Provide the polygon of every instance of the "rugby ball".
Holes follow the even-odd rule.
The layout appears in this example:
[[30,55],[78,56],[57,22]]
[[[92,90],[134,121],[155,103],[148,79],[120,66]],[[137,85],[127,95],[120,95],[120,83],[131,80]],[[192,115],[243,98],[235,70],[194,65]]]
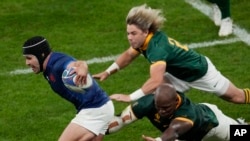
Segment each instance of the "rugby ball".
[[76,72],[72,73],[73,70],[74,72],[74,68],[67,68],[69,69],[65,69],[62,74],[62,80],[65,86],[69,89],[76,92],[81,93],[85,92],[85,88],[86,89],[92,86],[93,81],[91,76],[89,75],[91,74],[88,74],[86,80],[87,78],[86,83],[86,84],[79,86],[78,87],[75,83],[75,81],[77,74],[75,73]]

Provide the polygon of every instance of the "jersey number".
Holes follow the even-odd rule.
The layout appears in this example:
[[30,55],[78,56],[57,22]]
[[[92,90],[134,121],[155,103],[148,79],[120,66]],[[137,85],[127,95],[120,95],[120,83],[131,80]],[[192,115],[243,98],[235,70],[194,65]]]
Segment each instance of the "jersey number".
[[170,43],[171,44],[183,49],[186,51],[188,51],[189,50],[187,46],[185,45],[180,44],[179,42],[171,38],[168,38],[168,39]]

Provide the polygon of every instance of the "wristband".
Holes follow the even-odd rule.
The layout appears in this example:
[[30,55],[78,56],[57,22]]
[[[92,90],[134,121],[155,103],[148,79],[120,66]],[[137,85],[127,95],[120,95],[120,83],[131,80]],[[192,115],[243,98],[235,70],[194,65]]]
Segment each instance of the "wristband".
[[116,62],[115,62],[105,71],[110,75],[112,71],[117,70],[121,69],[120,68]]
[[155,138],[155,141],[161,141],[163,140],[159,137]]
[[128,96],[130,97],[131,101],[134,101],[140,98],[141,97],[143,97],[145,95],[143,91],[141,90],[143,89],[139,89],[137,90]]

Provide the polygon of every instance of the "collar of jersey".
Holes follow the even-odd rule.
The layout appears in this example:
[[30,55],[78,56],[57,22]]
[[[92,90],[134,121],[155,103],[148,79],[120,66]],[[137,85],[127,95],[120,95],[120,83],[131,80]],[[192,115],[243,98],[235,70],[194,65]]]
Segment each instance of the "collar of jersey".
[[149,41],[150,41],[153,35],[153,33],[151,31],[146,38],[144,43],[142,47],[140,49],[144,51],[147,49]]
[[182,102],[182,100],[179,94],[177,94],[177,99],[178,101],[177,102],[176,109],[179,108]]

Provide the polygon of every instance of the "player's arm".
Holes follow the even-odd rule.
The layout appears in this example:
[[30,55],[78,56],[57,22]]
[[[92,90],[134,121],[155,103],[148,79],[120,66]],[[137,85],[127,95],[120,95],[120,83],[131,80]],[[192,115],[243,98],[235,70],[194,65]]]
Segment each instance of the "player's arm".
[[177,118],[173,120],[170,124],[169,128],[166,129],[163,133],[161,137],[163,141],[171,140],[176,139],[181,135],[182,135],[190,130],[193,126],[193,121],[190,120],[185,118]]
[[191,120],[183,118],[177,118],[173,120],[172,120],[168,128],[162,133],[161,137],[159,137],[155,138],[143,135],[142,138],[146,141],[170,141],[177,140],[179,136],[189,131],[193,126],[193,122]]
[[153,93],[158,86],[162,83],[164,82],[164,76],[166,69],[166,62],[162,61],[158,61],[158,62],[151,65],[150,68],[150,78],[146,81],[142,87],[143,88],[141,88],[144,93],[144,94],[148,94]]
[[77,75],[76,80],[76,85],[82,85],[86,83],[86,79],[88,72],[88,66],[86,62],[81,60],[77,60],[79,61],[75,61],[71,62],[67,65],[67,69],[68,68],[74,67],[76,69],[74,69]]
[[147,94],[149,94],[153,93],[158,86],[162,83],[164,82],[164,76],[166,69],[167,66],[165,61],[158,61],[150,66],[150,78],[145,82],[141,88],[129,95],[131,101],[134,101]]
[[166,62],[162,61],[158,61],[158,62],[151,65],[150,68],[150,78],[144,83],[142,87],[131,94],[130,95],[122,94],[113,94],[109,97],[113,100],[124,102],[129,102],[134,101],[147,94],[149,94],[153,93],[158,86],[165,81],[164,76],[166,68]]
[[[129,65],[134,59],[140,55],[140,53],[131,47],[129,48],[123,53],[119,56],[115,62],[119,67],[119,69],[122,69]],[[113,71],[114,70],[111,70],[111,74]]]
[[118,57],[114,63],[107,68],[104,72],[97,74],[93,75],[93,77],[100,80],[100,81],[104,80],[110,75],[118,71],[119,70],[124,68],[130,64],[135,58],[139,56],[140,53],[131,47],[129,48]]

